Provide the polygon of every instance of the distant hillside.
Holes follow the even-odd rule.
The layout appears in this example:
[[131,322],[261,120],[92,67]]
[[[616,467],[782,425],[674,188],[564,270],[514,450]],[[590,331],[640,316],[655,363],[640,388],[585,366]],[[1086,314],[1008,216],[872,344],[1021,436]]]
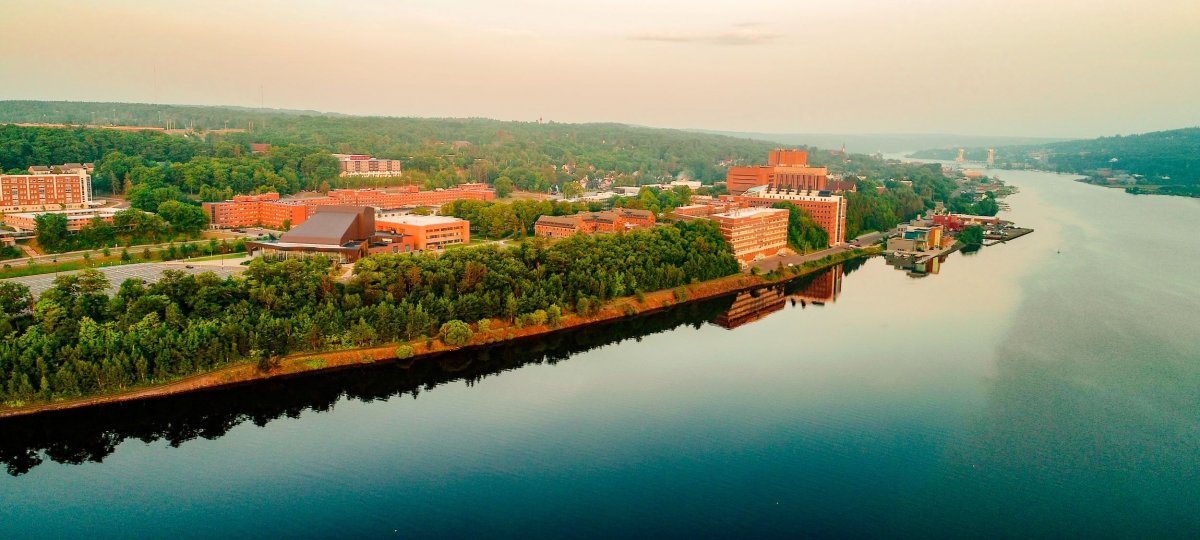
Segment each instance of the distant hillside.
[[701,130],[692,130],[702,133],[709,133],[771,141],[787,145],[802,145],[828,149],[840,149],[844,144],[849,152],[866,154],[906,152],[924,148],[953,147],[990,147],[1010,145],[1034,145],[1063,141],[1066,139],[1027,137],[978,136],[947,134],[840,134],[818,133],[753,133]]
[[311,116],[339,116],[343,115],[313,111],[278,109],[262,109],[232,106],[216,107],[181,105],[128,103],[12,100],[0,102],[0,123],[66,123],[76,125],[94,124],[101,125],[165,127],[169,119],[176,128],[204,130],[247,127],[248,123],[283,117],[304,115]]
[[[354,116],[307,111],[172,105],[72,102],[0,101],[0,123],[91,124],[101,125],[164,127],[172,124],[183,137],[161,138],[84,133],[79,129],[41,128],[7,129],[0,145],[0,169],[9,170],[35,165],[76,161],[96,161],[112,150],[161,162],[187,161],[193,157],[235,157],[248,154],[251,142],[332,152],[369,154],[404,161],[405,178],[419,184],[435,176],[434,188],[467,179],[490,182],[507,175],[518,188],[544,192],[569,180],[587,179],[593,183],[607,176],[632,185],[682,176],[710,183],[723,179],[730,163],[760,163],[777,143],[676,130],[648,128],[617,124],[575,124],[503,121],[477,118],[414,118]],[[247,130],[239,133],[208,133],[196,138],[189,130],[219,130],[226,127]],[[192,141],[186,151],[160,151],[159,147],[184,145],[178,139]],[[138,141],[155,147],[147,152],[138,151]],[[305,184],[292,182],[294,190]]]
[[[1133,135],[1035,145],[996,147],[996,165],[1007,168],[1033,168],[1089,175],[1095,182],[1121,185],[1169,194],[1200,195],[1200,127],[1187,128]],[[957,149],[944,148],[925,150],[915,153],[913,157],[933,159],[955,159]],[[966,159],[973,161],[986,160],[986,149],[981,147],[967,148]]]

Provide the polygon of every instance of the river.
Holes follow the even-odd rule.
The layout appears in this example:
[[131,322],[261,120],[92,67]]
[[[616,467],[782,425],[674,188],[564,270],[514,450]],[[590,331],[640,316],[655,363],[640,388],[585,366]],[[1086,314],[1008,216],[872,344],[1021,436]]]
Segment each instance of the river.
[[1200,207],[1195,199],[1133,196],[1038,172],[999,171],[1000,177],[1021,189],[1002,216],[1037,231],[1013,242],[948,256],[933,275],[913,276],[876,257],[776,289],[689,305],[647,317],[409,365],[377,366],[169,399],[0,423],[0,534],[1,538],[487,536],[491,537],[738,536],[1196,536],[1200,531],[1200,251]]

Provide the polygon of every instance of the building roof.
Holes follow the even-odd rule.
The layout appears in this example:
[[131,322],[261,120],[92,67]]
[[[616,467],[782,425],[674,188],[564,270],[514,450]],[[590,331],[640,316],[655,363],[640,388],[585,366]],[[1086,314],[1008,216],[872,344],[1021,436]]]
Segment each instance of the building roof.
[[384,214],[377,217],[377,222],[392,223],[421,226],[460,223],[466,221],[459,218],[447,216],[404,214]]
[[339,246],[344,244],[355,235],[359,213],[330,211],[316,213],[295,228],[282,234],[279,239],[280,244],[301,244],[335,246]]
[[771,208],[757,207],[738,209],[723,213],[713,214],[713,217],[728,218],[736,219],[737,218],[744,218],[757,217],[768,214],[781,213],[788,213],[788,210]]
[[622,208],[614,209],[614,211],[622,215],[627,216],[642,218],[648,218],[653,216],[652,212],[648,210],[634,209]]
[[557,216],[543,215],[538,218],[536,225],[570,227],[574,228],[578,222],[576,216]]

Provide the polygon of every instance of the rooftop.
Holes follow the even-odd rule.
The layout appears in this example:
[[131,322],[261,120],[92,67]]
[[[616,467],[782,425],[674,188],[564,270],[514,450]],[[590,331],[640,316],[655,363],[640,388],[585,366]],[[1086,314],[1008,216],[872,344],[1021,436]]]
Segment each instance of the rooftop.
[[457,223],[465,221],[458,218],[447,216],[404,214],[382,214],[377,217],[377,222],[395,223],[420,226]]
[[713,217],[730,218],[739,218],[758,217],[763,215],[779,213],[788,213],[788,210],[771,208],[745,208],[717,214],[713,214]]

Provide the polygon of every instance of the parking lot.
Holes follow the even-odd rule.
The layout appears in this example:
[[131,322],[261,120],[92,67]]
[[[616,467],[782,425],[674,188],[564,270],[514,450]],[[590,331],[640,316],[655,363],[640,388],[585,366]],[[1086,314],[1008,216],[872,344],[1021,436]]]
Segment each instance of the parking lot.
[[[164,270],[177,270],[193,274],[199,274],[205,272],[211,272],[220,277],[226,277],[241,273],[247,267],[238,265],[219,266],[207,265],[190,265],[178,263],[140,263],[118,266],[95,268],[107,276],[110,281],[110,287],[107,292],[111,295],[116,292],[123,281],[132,278],[140,278],[149,283],[154,283],[161,279]],[[71,271],[13,278],[3,280],[23,284],[30,288],[33,295],[37,296],[52,286],[52,282],[57,276],[77,273],[81,271]]]

